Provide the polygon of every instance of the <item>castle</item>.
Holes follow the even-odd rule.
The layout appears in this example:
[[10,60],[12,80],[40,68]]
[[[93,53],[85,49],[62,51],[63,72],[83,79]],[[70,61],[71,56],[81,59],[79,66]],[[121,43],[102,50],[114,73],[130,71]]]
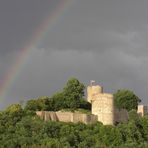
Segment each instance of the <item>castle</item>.
[[[59,112],[43,111],[37,111],[36,113],[38,116],[46,121],[50,120],[54,121],[71,122],[75,123],[80,122],[87,123],[85,124],[94,123],[98,121],[102,122],[105,125],[113,125],[117,123],[123,122],[127,122],[128,120],[128,113],[126,109],[119,109],[115,108],[114,103],[114,98],[112,94],[106,93],[103,92],[103,87],[99,86],[100,85],[95,85],[94,81],[91,81],[90,87],[89,85],[87,88],[87,101],[91,103],[92,105],[91,111],[91,115],[79,113],[65,112],[57,111]],[[148,114],[148,107],[142,106],[144,105],[140,105],[139,104],[137,113],[141,116]]]
[[114,103],[114,98],[112,94],[106,93],[103,92],[103,87],[94,84],[94,80],[93,82],[91,82],[90,86],[87,87],[87,101],[91,103],[92,105],[92,114],[97,115],[98,117],[98,121],[102,122],[105,125],[114,125],[115,123],[122,122],[127,122],[128,118],[128,112],[124,109],[120,109],[115,108]]

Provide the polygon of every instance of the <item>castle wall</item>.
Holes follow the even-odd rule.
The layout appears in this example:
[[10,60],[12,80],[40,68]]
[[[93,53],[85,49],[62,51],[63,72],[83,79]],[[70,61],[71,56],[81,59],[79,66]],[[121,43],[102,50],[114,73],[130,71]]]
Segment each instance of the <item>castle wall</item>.
[[126,109],[115,109],[115,122],[119,123],[123,122],[121,123],[126,123],[127,122],[129,117],[128,118],[128,113]]
[[87,124],[96,123],[98,121],[98,117],[95,115],[85,115],[84,113],[83,118],[83,122]]
[[148,106],[140,105],[138,105],[138,108],[137,113],[142,117],[146,115],[148,115]]
[[46,121],[58,121],[67,122],[71,122],[75,123],[80,122],[87,124],[93,123],[97,122],[97,116],[93,115],[82,114],[80,113],[64,112],[59,112],[43,111],[37,111],[36,114],[42,119]]
[[44,119],[45,113],[45,111],[36,111],[36,115],[37,115],[42,119]]
[[84,118],[85,114],[83,114],[73,113],[72,118],[73,116],[73,122],[75,123],[80,122],[84,122]]
[[[68,112],[55,112],[56,115],[59,121],[66,122],[72,122],[73,120],[72,114],[74,113]],[[51,120],[54,121],[56,120]],[[50,112],[49,111],[49,113],[50,113]]]

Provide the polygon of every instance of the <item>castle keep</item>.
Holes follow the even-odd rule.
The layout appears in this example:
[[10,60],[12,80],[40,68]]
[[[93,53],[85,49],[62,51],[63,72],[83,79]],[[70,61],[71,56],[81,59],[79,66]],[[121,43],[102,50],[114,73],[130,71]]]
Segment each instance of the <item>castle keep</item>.
[[97,85],[92,85],[91,83],[91,86],[88,86],[87,90],[88,98],[87,96],[88,103],[89,101],[92,105],[92,114],[97,115],[98,117],[98,121],[100,121],[104,124],[109,124],[113,125],[114,123],[114,102],[113,95],[111,94],[103,93],[103,88],[101,86]]
[[100,85],[95,85],[94,82],[90,84],[91,85],[87,87],[87,101],[91,103],[92,105],[92,114],[97,115],[98,119],[98,121],[102,122],[105,125],[113,125],[117,122],[126,122],[128,119],[128,114],[126,110],[125,109],[121,109],[119,110],[114,107],[114,99],[112,94],[106,93],[103,92],[103,87],[99,86]]

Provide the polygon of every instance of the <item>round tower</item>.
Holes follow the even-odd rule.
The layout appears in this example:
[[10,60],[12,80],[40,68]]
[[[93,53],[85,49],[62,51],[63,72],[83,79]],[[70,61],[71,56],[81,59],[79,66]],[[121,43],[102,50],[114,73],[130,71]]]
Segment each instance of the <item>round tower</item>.
[[102,122],[105,125],[113,125],[114,123],[114,99],[112,94],[97,94],[99,95],[95,95],[93,98],[92,105],[92,114],[94,114],[98,116],[98,121]]
[[87,101],[91,103],[92,99],[93,101],[93,96],[99,94],[103,93],[103,87],[102,87],[98,85],[91,85],[87,87]]

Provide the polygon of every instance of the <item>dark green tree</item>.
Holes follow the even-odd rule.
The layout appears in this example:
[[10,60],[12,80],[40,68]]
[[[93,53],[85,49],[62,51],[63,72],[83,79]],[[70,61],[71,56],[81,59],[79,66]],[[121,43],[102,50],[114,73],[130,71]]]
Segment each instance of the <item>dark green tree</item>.
[[78,108],[90,109],[91,107],[90,103],[89,103],[83,98],[84,96],[84,91],[85,87],[84,84],[80,83],[76,78],[72,78],[67,81],[69,82],[67,82],[65,87],[64,87],[62,92],[57,93],[52,96],[50,100],[54,111],[57,110],[65,109],[68,108],[73,110],[77,108]]
[[63,93],[67,96],[68,96],[72,98],[78,99],[83,98],[84,94],[84,90],[85,88],[84,84],[80,83],[79,80],[76,79],[76,78],[73,78],[69,79],[65,87],[64,86]]
[[13,104],[9,106],[8,106],[5,111],[9,113],[10,114],[12,114],[22,112],[23,109],[22,108],[20,104]]
[[138,105],[139,101],[140,103],[141,101],[138,96],[136,96],[133,92],[129,90],[124,90],[125,89],[121,90],[118,90],[114,95],[115,102],[115,106],[118,108],[123,108],[128,110],[129,111],[133,109],[137,110]]
[[40,110],[46,111],[51,110],[50,106],[51,108],[50,103],[50,99],[47,97],[40,97],[37,99],[32,99],[27,101],[25,108],[25,110],[37,111]]
[[79,108],[80,104],[80,99],[82,99],[84,95],[84,91],[85,87],[84,84],[80,83],[79,80],[75,79],[77,78],[72,78],[70,79],[69,79],[66,85],[63,90],[64,98],[65,96],[65,101],[66,101],[69,108]]
[[63,93],[64,92],[59,92],[61,93],[55,93],[50,99],[50,107],[51,105],[50,109],[51,107],[53,111],[57,111],[65,108],[68,108],[68,103],[67,105],[66,99]]
[[140,119],[139,116],[140,115],[138,115],[136,110],[132,109],[133,110],[130,110],[128,114],[129,116],[129,120],[132,121],[132,120],[136,122],[137,123],[138,123]]

